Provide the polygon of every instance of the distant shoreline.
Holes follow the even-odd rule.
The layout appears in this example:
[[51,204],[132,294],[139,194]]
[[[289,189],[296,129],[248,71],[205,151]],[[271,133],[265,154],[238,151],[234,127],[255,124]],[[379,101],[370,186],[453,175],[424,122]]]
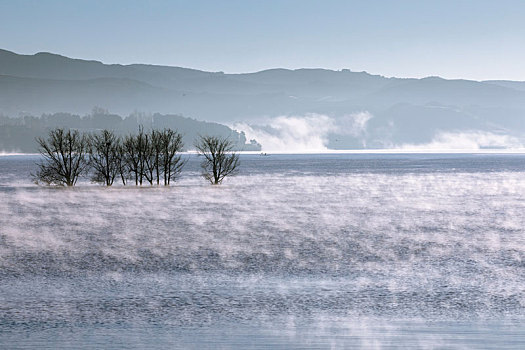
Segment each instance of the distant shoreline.
[[[521,149],[408,149],[397,149],[372,149],[350,150],[335,150],[331,149],[323,150],[316,150],[296,151],[292,152],[288,151],[237,151],[236,153],[243,155],[262,155],[266,156],[277,155],[312,154],[310,155],[323,154],[329,155],[330,154],[525,154],[525,148]],[[0,153],[0,157],[17,156],[38,156],[39,153],[19,153]],[[196,155],[197,151],[186,151],[179,154]]]

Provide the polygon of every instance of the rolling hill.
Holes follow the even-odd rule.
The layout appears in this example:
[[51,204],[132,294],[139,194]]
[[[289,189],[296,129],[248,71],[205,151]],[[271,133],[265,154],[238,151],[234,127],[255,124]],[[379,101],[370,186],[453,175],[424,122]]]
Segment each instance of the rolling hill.
[[[294,133],[276,124],[273,118],[285,116],[327,116],[332,124],[320,131],[324,144],[331,148],[374,148],[429,144],[442,135],[490,135],[489,140],[503,136],[520,143],[525,134],[525,82],[450,80],[434,77],[418,79],[391,78],[347,70],[336,71],[321,69],[275,69],[243,74],[227,74],[220,72],[207,72],[185,68],[139,64],[123,65],[76,59],[49,53],[38,53],[34,55],[21,55],[0,49],[0,113],[9,116],[62,112],[88,114],[96,105],[123,116],[138,111],[148,113],[177,114],[208,121],[249,126],[249,131],[263,138],[268,135],[283,137]],[[355,117],[363,113],[368,115],[364,124]]]

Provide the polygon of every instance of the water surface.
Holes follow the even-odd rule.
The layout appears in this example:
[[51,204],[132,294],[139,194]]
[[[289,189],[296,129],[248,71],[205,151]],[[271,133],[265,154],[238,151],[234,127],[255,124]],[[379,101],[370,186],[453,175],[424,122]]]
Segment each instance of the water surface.
[[181,179],[171,188],[100,187],[85,181],[73,189],[36,187],[28,174],[35,170],[36,156],[0,156],[0,347],[9,348],[146,348],[351,348],[525,348],[525,241],[525,155],[338,154],[334,155],[242,155],[240,173],[219,187],[208,186],[199,176],[199,160],[192,155]]

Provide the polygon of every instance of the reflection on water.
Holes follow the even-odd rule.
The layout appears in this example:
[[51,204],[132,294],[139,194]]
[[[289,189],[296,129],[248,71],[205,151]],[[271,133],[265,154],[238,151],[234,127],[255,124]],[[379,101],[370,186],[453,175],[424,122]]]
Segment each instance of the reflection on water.
[[185,176],[174,188],[101,188],[87,184],[76,189],[51,189],[34,187],[27,175],[34,166],[35,157],[0,157],[0,345],[4,348],[134,347],[185,348],[396,348],[460,347],[525,348],[525,244],[524,237],[525,217],[525,156],[374,155],[280,156],[267,157],[245,156],[241,175],[213,188],[197,177],[198,159],[191,158]]

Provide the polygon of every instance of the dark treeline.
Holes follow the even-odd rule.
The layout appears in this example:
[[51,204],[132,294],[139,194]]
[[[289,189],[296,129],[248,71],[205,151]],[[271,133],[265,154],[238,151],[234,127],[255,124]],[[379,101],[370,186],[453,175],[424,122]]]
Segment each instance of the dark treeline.
[[74,186],[80,177],[87,176],[94,182],[107,186],[113,185],[115,181],[120,181],[123,185],[132,184],[140,186],[144,184],[169,186],[179,175],[185,163],[180,154],[184,146],[181,134],[171,129],[144,131],[144,127],[140,126],[137,133],[121,137],[106,129],[96,133],[82,133],[77,130],[58,128],[50,131],[47,138],[37,138],[40,152],[44,159],[34,177],[35,181],[40,184],[64,186]]
[[0,151],[11,152],[33,153],[37,152],[37,146],[34,142],[35,138],[47,137],[49,131],[57,128],[72,129],[87,133],[91,133],[106,129],[115,131],[115,136],[120,137],[137,132],[139,126],[143,124],[146,129],[176,129],[182,134],[182,143],[191,147],[200,135],[213,135],[231,140],[236,150],[258,151],[262,148],[254,139],[248,142],[244,133],[233,130],[222,124],[201,121],[176,115],[170,115],[135,113],[125,118],[118,115],[109,113],[101,108],[94,108],[91,114],[83,116],[67,113],[44,114],[40,117],[28,116],[23,116],[15,118],[0,115]]

